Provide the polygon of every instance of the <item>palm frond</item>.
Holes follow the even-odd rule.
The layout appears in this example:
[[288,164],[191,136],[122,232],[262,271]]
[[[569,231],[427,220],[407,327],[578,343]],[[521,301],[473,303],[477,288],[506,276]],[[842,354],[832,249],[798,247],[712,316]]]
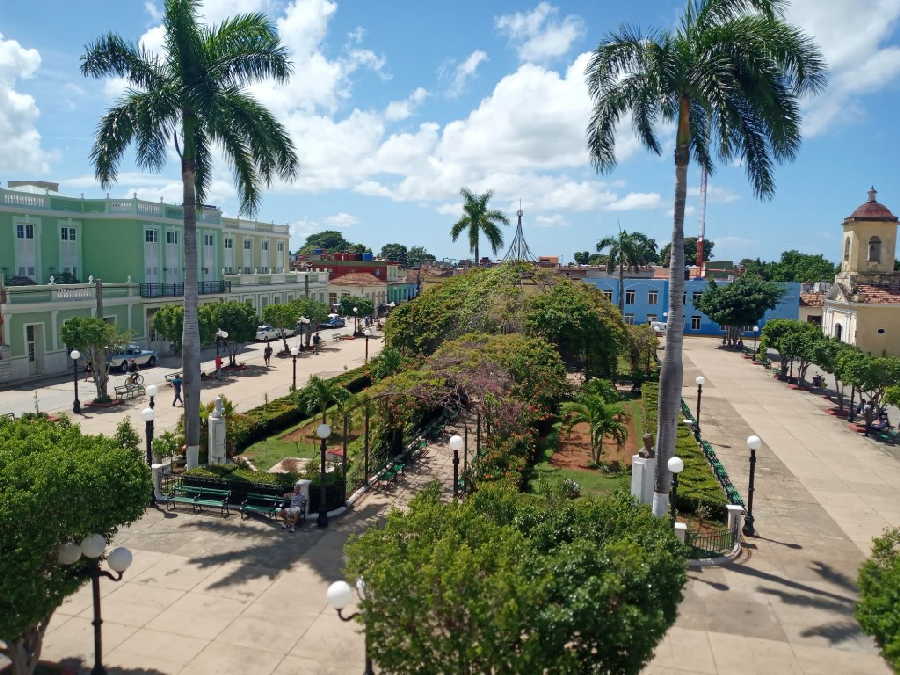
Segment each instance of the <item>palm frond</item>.
[[263,13],[235,15],[217,26],[202,30],[202,37],[212,77],[221,83],[242,85],[270,77],[278,82],[285,82],[291,75],[292,69],[287,50],[280,41],[275,27]]
[[162,86],[165,79],[162,73],[157,59],[142,48],[126,41],[117,34],[109,33],[87,45],[81,59],[81,72],[86,77],[102,78],[113,76],[126,78],[132,85],[149,91]]
[[453,241],[456,242],[460,234],[470,226],[470,220],[468,216],[464,216],[452,226],[451,231],[451,236]]
[[496,254],[498,249],[503,246],[503,236],[501,231],[495,223],[490,220],[485,220],[482,225],[481,229],[491,246],[493,253]]

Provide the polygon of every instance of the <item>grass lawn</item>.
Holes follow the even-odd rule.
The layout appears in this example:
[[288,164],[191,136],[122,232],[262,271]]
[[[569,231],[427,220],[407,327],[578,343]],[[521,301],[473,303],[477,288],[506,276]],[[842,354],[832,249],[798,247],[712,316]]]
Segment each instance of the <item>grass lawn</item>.
[[299,443],[292,441],[280,440],[281,436],[297,428],[293,427],[286,431],[257,442],[245,449],[241,456],[249,458],[258,470],[266,471],[286,457],[296,457],[313,458],[319,455],[319,444],[311,439]]
[[608,494],[621,487],[627,489],[630,485],[630,472],[625,472],[614,474],[606,473],[599,470],[569,468],[565,468],[553,465],[550,460],[557,447],[558,442],[556,433],[552,432],[548,436],[541,440],[543,455],[543,460],[533,466],[531,476],[528,483],[527,492],[537,493],[541,479],[557,483],[567,479],[575,480],[581,487],[582,495],[589,496]]

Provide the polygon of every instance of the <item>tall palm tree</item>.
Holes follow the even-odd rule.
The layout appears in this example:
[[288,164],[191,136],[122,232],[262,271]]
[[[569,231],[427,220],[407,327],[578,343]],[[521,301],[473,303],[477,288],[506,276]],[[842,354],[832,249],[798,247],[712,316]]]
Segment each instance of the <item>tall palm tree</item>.
[[637,137],[651,152],[662,153],[655,126],[661,120],[675,125],[675,185],[669,292],[669,324],[661,373],[656,453],[658,465],[652,511],[659,516],[666,515],[671,476],[666,464],[673,452],[683,376],[682,363],[684,263],[683,228],[688,166],[691,156],[710,173],[714,170],[709,146],[714,145],[722,162],[741,161],[757,196],[764,199],[774,195],[773,162],[794,158],[800,145],[799,99],[824,87],[826,66],[820,51],[808,35],[783,21],[785,0],[689,0],[678,27],[645,35],[626,27],[606,38],[594,51],[585,72],[593,109],[587,130],[587,146],[596,170],[608,173],[616,166],[615,132],[620,119],[630,112]]
[[351,393],[343,387],[329,380],[316,376],[312,376],[305,387],[299,393],[299,400],[301,408],[308,414],[315,414],[321,412],[323,425],[327,423],[327,409],[334,404],[338,404],[351,397]]
[[569,432],[576,425],[583,423],[589,425],[591,456],[594,464],[598,464],[602,454],[602,445],[604,437],[611,437],[619,445],[627,439],[628,434],[627,425],[621,420],[624,410],[621,404],[607,402],[601,394],[583,393],[573,401],[568,401],[561,404],[562,422],[560,426],[563,431]]
[[493,194],[490,190],[477,196],[467,188],[461,188],[461,195],[464,200],[463,209],[465,214],[451,229],[452,241],[456,241],[462,232],[467,231],[471,251],[473,252],[476,266],[480,263],[479,246],[479,239],[482,232],[486,236],[495,256],[499,247],[503,246],[503,235],[497,224],[509,225],[509,220],[501,211],[488,208],[488,203]]
[[81,61],[82,74],[97,78],[124,77],[131,86],[100,121],[91,155],[96,177],[105,188],[116,181],[119,162],[130,143],[135,143],[137,165],[156,172],[163,168],[170,140],[180,157],[183,188],[184,258],[185,272],[182,353],[185,400],[185,431],[189,457],[195,456],[199,447],[200,341],[198,322],[198,270],[196,228],[196,207],[202,205],[211,182],[213,145],[219,148],[232,163],[242,213],[253,214],[260,203],[262,184],[269,185],[274,175],[288,181],[297,173],[297,159],[292,142],[283,126],[244,89],[248,84],[267,78],[287,82],[292,68],[273,24],[262,14],[238,14],[213,27],[198,24],[199,0],[166,0],[163,19],[165,38],[161,56],[155,56],[115,34],[106,34],[87,46]]
[[630,233],[620,229],[618,235],[601,239],[596,246],[597,252],[601,254],[604,250],[609,249],[607,265],[608,272],[618,268],[618,297],[619,310],[624,314],[624,272],[627,267],[632,272],[658,259],[656,241],[639,232]]

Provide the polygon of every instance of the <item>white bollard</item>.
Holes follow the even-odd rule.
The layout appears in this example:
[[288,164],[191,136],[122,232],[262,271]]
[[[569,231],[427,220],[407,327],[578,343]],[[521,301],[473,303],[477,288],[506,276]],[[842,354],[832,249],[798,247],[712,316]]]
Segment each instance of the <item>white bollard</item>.
[[683,543],[685,542],[687,528],[687,524],[682,522],[676,522],[674,525],[674,529],[675,533],[679,540]]
[[166,466],[165,464],[155,463],[151,465],[153,486],[155,499],[159,501],[164,499],[161,489],[161,479],[163,470]]
[[736,541],[739,540],[740,534],[743,526],[744,514],[745,512],[743,506],[730,504],[726,506],[727,510],[727,525],[729,532],[735,533],[737,537]]

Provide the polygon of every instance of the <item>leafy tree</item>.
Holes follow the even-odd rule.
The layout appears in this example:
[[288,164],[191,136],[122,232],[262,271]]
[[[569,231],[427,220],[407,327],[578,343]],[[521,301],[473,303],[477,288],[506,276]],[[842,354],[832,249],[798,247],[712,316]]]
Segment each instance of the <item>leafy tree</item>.
[[885,389],[884,402],[887,405],[892,405],[896,407],[900,407],[900,384],[895,384]]
[[297,317],[304,317],[309,319],[309,323],[297,325],[301,332],[301,337],[304,341],[305,346],[309,348],[312,335],[318,330],[318,326],[326,320],[330,311],[328,306],[324,303],[308,298],[300,298],[295,300],[291,303],[296,313]]
[[[236,355],[242,345],[254,340],[258,323],[255,310],[249,302],[229,301],[210,305],[214,308],[213,317],[216,326],[229,334],[225,344],[229,355],[229,362],[232,367],[236,366]],[[189,411],[186,406],[185,415],[189,415]]]
[[[682,264],[686,267],[691,266],[695,266],[697,262],[696,252],[698,237],[687,237],[683,239],[684,260]],[[671,243],[666,243],[660,251],[659,255],[661,264],[665,267],[669,267],[671,259]],[[704,260],[709,261],[713,258],[714,241],[704,238]]]
[[768,310],[775,308],[783,293],[783,289],[775,283],[763,281],[754,277],[743,276],[728,284],[718,284],[711,279],[708,286],[695,303],[696,307],[726,329],[726,340],[729,345],[735,345],[740,341],[743,327],[758,324]]
[[587,251],[583,251],[579,252],[574,252],[573,259],[575,263],[581,265],[585,265],[589,264],[590,255],[592,255]]
[[608,403],[620,401],[622,397],[617,390],[614,384],[609,380],[601,378],[590,378],[584,382],[581,388],[582,393],[598,396]]
[[116,347],[128,341],[128,335],[119,332],[115,325],[100,318],[76,316],[64,321],[61,331],[62,340],[69,351],[76,349],[82,352],[82,357],[90,364],[93,374],[97,395],[95,399],[99,402],[109,401],[108,386],[109,379],[107,361],[108,356]]
[[130,416],[126,415],[119,423],[116,428],[114,438],[117,446],[121,448],[131,450],[135,452],[139,452],[141,440],[131,422]]
[[159,172],[165,164],[171,139],[180,158],[183,193],[183,235],[185,276],[182,360],[187,419],[186,439],[188,450],[199,448],[200,356],[201,339],[198,315],[197,205],[203,205],[211,184],[214,148],[225,155],[232,166],[242,213],[252,215],[259,205],[262,187],[275,179],[292,180],[299,164],[289,134],[282,124],[246,91],[249,84],[269,78],[281,83],[288,81],[292,69],[273,23],[263,13],[235,15],[213,27],[198,24],[199,0],[165,0],[162,23],[165,37],[158,57],[110,32],[86,47],[81,63],[82,74],[97,78],[118,77],[126,79],[130,87],[100,121],[91,155],[96,176],[105,190],[116,181],[119,164],[128,145],[135,142],[137,166]]
[[[599,464],[601,460],[603,439],[610,436],[619,445],[626,440],[628,433],[626,424],[620,420],[625,411],[621,404],[608,402],[602,394],[592,393],[585,391],[578,394],[574,401],[567,401],[562,403],[560,412],[562,417],[560,429],[568,433],[578,424],[587,424],[589,428],[591,456],[594,464]],[[589,380],[595,382],[599,380]]]
[[[172,343],[172,351],[176,353],[181,352],[181,343],[183,335],[183,323],[184,309],[183,305],[169,304],[161,307],[154,315],[154,329],[162,337]],[[206,303],[199,306],[198,311],[198,323],[201,345],[211,344],[215,338],[216,327],[214,319],[214,303]]]
[[607,267],[610,272],[618,267],[619,287],[619,309],[624,315],[624,272],[626,268],[632,271],[658,260],[656,241],[639,232],[630,233],[621,229],[617,235],[601,239],[596,246],[598,252],[608,249]]
[[825,339],[818,326],[804,322],[797,322],[801,325],[794,331],[783,337],[777,344],[777,348],[783,359],[788,360],[792,368],[793,360],[798,360],[798,380],[800,385],[805,385],[805,377],[808,367],[813,363],[825,349],[824,344]]
[[411,246],[407,254],[407,265],[412,268],[419,267],[424,263],[431,262],[437,259],[435,256],[427,251],[423,246]]
[[469,241],[469,245],[474,257],[474,261],[476,265],[480,264],[479,245],[480,234],[485,234],[495,256],[499,247],[503,246],[503,235],[497,224],[509,225],[509,220],[501,211],[488,208],[488,203],[494,193],[490,190],[477,196],[467,188],[462,188],[460,193],[464,200],[463,207],[464,214],[451,228],[452,241],[456,242],[460,234],[466,231]]
[[348,252],[357,254],[372,253],[371,247],[368,247],[361,243],[353,243],[348,248]]
[[724,163],[740,157],[757,197],[768,199],[775,193],[772,162],[792,159],[800,148],[800,98],[824,88],[826,65],[819,50],[808,35],[783,21],[784,2],[777,0],[695,0],[689,3],[675,28],[645,35],[627,26],[604,40],[595,50],[585,72],[594,110],[586,132],[592,162],[599,171],[610,172],[616,165],[615,147],[617,126],[624,115],[631,112],[635,133],[649,150],[659,155],[663,150],[654,126],[660,121],[675,125],[675,186],[669,279],[669,317],[665,353],[661,370],[657,440],[657,472],[653,509],[656,516],[665,517],[672,479],[666,464],[674,452],[683,376],[684,217],[688,166],[692,156],[708,173],[714,170],[710,148],[715,148]]
[[299,252],[303,254],[310,254],[316,249],[322,249],[322,251],[327,253],[344,252],[349,251],[352,244],[347,240],[343,236],[339,231],[323,231],[308,235],[304,243]]
[[386,244],[381,248],[380,257],[386,260],[397,261],[404,267],[406,267],[408,263],[408,251],[406,246],[396,243]]
[[844,388],[844,384],[839,375],[838,359],[844,351],[855,348],[835,338],[825,338],[818,352],[818,359],[814,362],[824,371],[833,375],[836,392],[838,396],[839,409],[843,411]]
[[52,422],[40,418],[27,421],[0,419],[0,553],[4,569],[0,586],[0,652],[12,660],[15,674],[28,674],[33,672],[39,658],[44,633],[54,611],[86,581],[82,573],[91,563],[84,559],[71,566],[60,565],[56,557],[60,544],[79,540],[94,532],[111,539],[119,527],[141,518],[151,491],[150,471],[140,454],[121,447],[111,437],[82,435],[78,426],[66,420]]
[[343,316],[348,317],[354,317],[354,332],[359,333],[359,318],[367,316],[373,316],[375,312],[374,304],[370,299],[363,297],[344,296],[340,300],[338,312]]
[[262,321],[279,331],[283,341],[283,350],[286,354],[289,350],[289,348],[286,340],[288,332],[293,331],[300,316],[294,303],[274,303],[264,307],[262,313]]
[[880,648],[884,657],[896,672],[900,672],[900,548],[900,528],[886,529],[883,535],[873,540],[872,555],[860,568],[858,583],[860,590],[860,600],[856,607],[855,614],[863,630],[874,638]]
[[637,673],[652,656],[653,650],[675,618],[685,579],[682,551],[667,521],[656,519],[627,496],[549,502],[538,498],[525,500],[511,490],[485,486],[463,502],[443,502],[436,484],[415,496],[407,510],[391,512],[384,524],[348,541],[346,576],[364,578],[367,590],[359,620],[364,623],[373,659],[384,672],[407,673],[420,672],[424,663],[441,664],[446,671],[579,674],[587,672]]
[[403,355],[398,349],[391,347],[385,347],[378,356],[372,359],[370,369],[372,379],[376,381],[381,380],[400,371],[403,366]]
[[826,259],[820,254],[805,254],[795,250],[782,252],[780,261],[765,262],[758,259],[745,259],[740,262],[746,274],[755,275],[767,280],[782,282],[797,282],[808,283],[831,280],[835,273],[835,265]]
[[652,372],[657,361],[658,339],[653,329],[647,324],[641,325],[626,325],[628,350],[633,386],[636,389],[640,387],[642,379]]
[[329,407],[342,401],[350,396],[350,391],[328,379],[324,379],[317,376],[312,376],[305,387],[298,392],[297,396],[301,407],[310,415],[322,412],[322,423],[326,423],[326,412]]
[[861,371],[862,377],[860,388],[865,395],[866,400],[873,406],[880,406],[886,394],[887,389],[900,383],[900,358],[892,356],[868,356],[868,367]]
[[842,381],[851,386],[850,401],[851,418],[853,414],[855,396],[858,391],[862,391],[870,376],[871,358],[860,350],[856,348],[851,348],[843,351],[837,358],[837,374]]

